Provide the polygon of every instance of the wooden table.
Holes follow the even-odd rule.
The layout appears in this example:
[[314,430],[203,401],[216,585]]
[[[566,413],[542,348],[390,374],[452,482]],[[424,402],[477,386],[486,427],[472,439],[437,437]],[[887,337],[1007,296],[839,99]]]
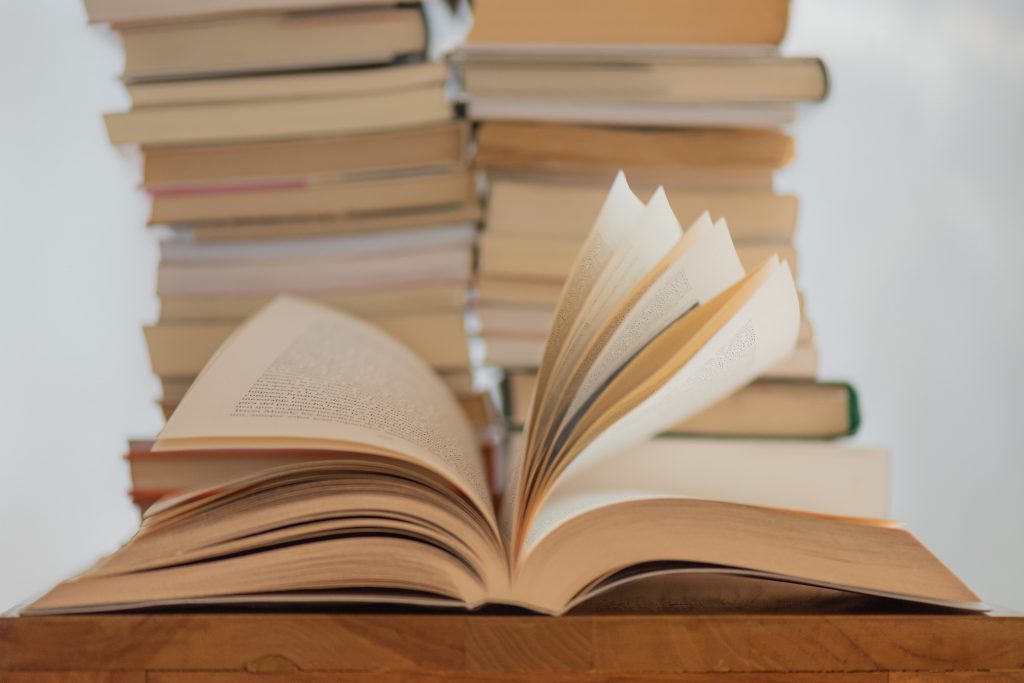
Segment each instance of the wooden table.
[[900,683],[1024,681],[1024,615],[896,614],[678,614],[627,615],[587,614],[555,618],[518,614],[300,613],[196,612],[174,613],[0,618],[0,680],[4,683],[130,683],[243,682],[412,681],[424,683],[447,681],[526,682],[625,681],[846,683],[891,681]]

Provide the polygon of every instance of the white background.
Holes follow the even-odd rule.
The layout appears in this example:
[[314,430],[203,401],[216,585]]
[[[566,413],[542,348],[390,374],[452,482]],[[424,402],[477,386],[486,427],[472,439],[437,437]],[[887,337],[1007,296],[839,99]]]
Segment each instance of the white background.
[[[802,196],[801,278],[823,353],[824,376],[854,379],[861,391],[865,421],[860,441],[894,449],[894,515],[908,521],[912,529],[983,597],[995,604],[1024,609],[1024,455],[1019,434],[1024,417],[1024,270],[1024,186],[1024,3],[950,0],[796,0],[787,50],[826,57],[835,83],[828,103],[806,109],[798,126],[798,160],[780,179],[780,188]],[[126,497],[127,467],[120,458],[127,436],[151,434],[161,425],[140,326],[154,317],[155,241],[142,227],[146,209],[134,163],[107,144],[100,114],[128,104],[118,82],[120,47],[106,31],[85,26],[84,11],[76,0],[0,0],[0,519],[0,610],[27,598],[118,546],[138,521]]]

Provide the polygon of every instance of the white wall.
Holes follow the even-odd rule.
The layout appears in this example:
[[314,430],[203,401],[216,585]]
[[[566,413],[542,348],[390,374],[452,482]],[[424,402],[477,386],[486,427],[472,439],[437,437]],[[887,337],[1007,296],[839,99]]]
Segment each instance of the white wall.
[[996,604],[1024,609],[1024,452],[1020,432],[1024,402],[1024,221],[1021,186],[1024,180],[1024,3],[945,0],[798,0],[787,48],[792,53],[823,54],[833,76],[833,90],[826,104],[808,110],[797,127],[798,161],[784,174],[779,187],[799,193],[802,200],[799,245],[802,279],[822,350],[825,376],[851,378],[860,387],[865,419],[860,442],[889,446],[894,452],[894,516],[901,519],[984,598]]
[[127,435],[152,433],[162,423],[152,401],[159,389],[150,373],[140,324],[155,314],[154,280],[157,244],[143,231],[147,203],[135,190],[138,170],[108,145],[100,112],[124,107],[128,100],[116,79],[121,67],[120,47],[112,35],[86,26],[82,4],[73,0],[0,1],[0,364],[0,612],[117,547],[137,525],[137,518],[124,493],[128,485],[127,468],[121,457]]
[[[789,50],[826,56],[836,83],[829,103],[807,110],[797,130],[800,157],[779,183],[803,197],[800,241],[802,278],[823,350],[826,375],[854,379],[861,388],[866,420],[861,440],[895,449],[895,512],[982,595],[994,603],[1024,608],[1024,499],[1024,461],[1017,436],[1024,372],[1022,360],[1024,275],[1016,267],[1024,251],[1019,183],[1024,179],[1024,93],[1018,73],[1024,66],[1024,16],[1015,2],[796,0]],[[155,244],[142,228],[146,209],[134,165],[108,146],[99,114],[127,104],[116,79],[121,59],[116,41],[104,31],[85,27],[83,10],[74,0],[0,1],[0,502],[0,609],[37,593],[125,540],[137,523],[126,497],[127,468],[120,458],[126,436],[152,433],[160,424],[139,325],[154,317]]]

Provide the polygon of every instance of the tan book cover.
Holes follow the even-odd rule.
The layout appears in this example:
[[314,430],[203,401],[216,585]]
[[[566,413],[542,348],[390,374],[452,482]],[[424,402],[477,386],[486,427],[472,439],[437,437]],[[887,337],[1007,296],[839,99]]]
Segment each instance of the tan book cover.
[[469,283],[472,276],[473,248],[470,244],[424,249],[415,249],[377,254],[364,254],[356,258],[290,259],[262,262],[245,261],[221,263],[203,263],[171,262],[159,264],[157,274],[157,293],[162,297],[209,297],[264,296],[287,292],[315,295],[384,290],[457,283]]
[[642,171],[652,175],[661,174],[662,182],[681,166],[694,168],[696,172],[705,171],[782,168],[793,159],[794,143],[792,136],[778,130],[675,129],[637,129],[600,126],[495,121],[483,123],[478,127],[476,165],[491,169],[555,169],[568,172],[592,169],[616,170],[624,166],[634,170],[631,177]]
[[195,104],[246,102],[304,97],[352,96],[411,89],[428,85],[443,85],[448,80],[448,72],[444,64],[437,62],[411,62],[391,65],[385,68],[373,68],[329,70],[280,74],[248,75],[243,77],[137,82],[125,84],[134,107],[138,108]]
[[587,103],[595,106],[623,104],[676,106],[782,104],[825,99],[828,92],[827,72],[822,60],[811,57],[785,57],[773,54],[742,54],[719,55],[688,50],[619,50],[612,56],[604,45],[573,52],[536,49],[520,51],[474,50],[472,45],[459,52],[464,90],[471,101],[478,98],[518,98],[526,101]]
[[[362,7],[369,6],[385,6],[394,4],[394,0],[180,0],[170,3],[160,0],[85,0],[85,6],[90,22],[107,22],[120,25],[147,22],[154,22],[255,12],[309,10],[331,8],[342,6]],[[409,0],[410,4],[418,0]]]
[[[563,282],[568,275],[579,247],[579,241],[547,238],[533,235],[509,235],[504,233],[487,231],[480,238],[479,271],[484,274],[509,278],[521,278],[527,280],[545,280],[558,283]],[[788,244],[764,243],[743,243],[737,246],[737,252],[744,267],[751,268],[772,253],[778,253],[790,263],[793,271],[797,272],[797,258],[795,249]]]
[[[488,234],[536,235],[580,241],[584,239],[589,229],[586,217],[596,215],[602,205],[604,189],[592,182],[543,182],[499,176],[491,177],[486,217]],[[694,191],[667,185],[666,191],[673,209],[683,221],[695,219],[706,210],[713,216],[726,216],[733,239],[742,242],[771,241],[788,241],[794,237],[798,211],[798,198],[792,195],[780,195],[763,191],[728,191],[716,190]],[[637,192],[652,193],[657,185],[641,186]]]
[[[468,338],[463,322],[462,310],[432,313],[413,313],[375,317],[373,323],[404,343],[432,367],[440,369],[457,369],[470,367]],[[224,341],[237,329],[238,325],[230,322],[160,323],[144,329],[154,374],[170,377],[196,377]]]
[[378,214],[403,210],[410,211],[421,208],[440,208],[452,205],[476,203],[476,191],[472,173],[463,168],[452,168],[378,176],[374,175],[322,182],[302,181],[281,186],[263,186],[258,183],[215,191],[205,190],[158,192],[153,195],[150,216],[150,224],[209,222],[247,220]]
[[291,239],[373,233],[415,229],[429,229],[454,225],[475,224],[481,221],[481,211],[475,197],[469,203],[463,204],[419,208],[415,210],[373,211],[354,214],[337,214],[324,216],[242,219],[219,221],[193,222],[188,225],[188,233],[196,242],[230,242],[271,239]]
[[404,55],[423,54],[426,49],[426,28],[422,12],[416,7],[364,7],[322,10],[313,12],[262,13],[190,21],[128,25],[118,27],[125,53],[124,77],[126,81],[192,78],[306,69],[389,63]]
[[[461,310],[468,304],[468,293],[465,281],[366,291],[327,292],[307,297],[323,305],[352,313],[361,317],[374,318],[403,313]],[[271,301],[272,294],[251,296],[203,296],[199,297],[175,296],[162,297],[160,303],[160,323],[191,322],[241,322]]]
[[136,108],[126,112],[106,114],[105,120],[109,138],[114,145],[135,144],[146,146],[210,144],[355,134],[410,128],[445,122],[452,119],[452,109],[441,86],[426,86],[413,89],[367,94],[243,102]]
[[264,186],[283,185],[296,180],[342,178],[373,174],[392,174],[432,168],[454,167],[464,163],[468,130],[463,124],[453,122],[406,130],[360,135],[255,143],[149,148],[144,153],[143,184],[152,191],[195,187],[208,190],[250,187],[254,181],[263,181]]
[[471,44],[504,43],[540,44],[700,44],[707,45],[730,44],[779,44],[784,37],[788,20],[789,0],[603,0],[597,3],[586,0],[477,0],[474,4],[474,25],[468,39]]

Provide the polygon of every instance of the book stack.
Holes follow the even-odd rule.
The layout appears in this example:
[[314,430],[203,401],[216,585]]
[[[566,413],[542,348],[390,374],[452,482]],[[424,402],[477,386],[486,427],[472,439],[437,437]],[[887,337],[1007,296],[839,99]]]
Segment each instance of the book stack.
[[[793,244],[798,198],[774,191],[773,175],[794,157],[794,139],[781,128],[794,120],[797,103],[825,98],[828,80],[820,59],[780,56],[778,47],[787,29],[789,0],[609,0],[598,4],[584,0],[480,0],[474,4],[475,22],[466,44],[455,53],[468,115],[476,124],[476,164],[485,174],[490,188],[480,249],[478,309],[487,362],[508,370],[507,414],[514,425],[523,424],[536,380],[536,369],[561,287],[616,170],[624,169],[638,194],[648,197],[661,185],[684,228],[705,212],[726,220],[744,268],[751,269],[771,253],[779,253],[796,273],[799,261]],[[850,384],[818,381],[818,353],[809,316],[804,308],[796,351],[750,386],[671,429],[670,433],[707,436],[831,438],[852,433],[859,423],[856,395]]]
[[[466,159],[467,131],[446,95],[448,65],[428,59],[431,22],[446,19],[444,6],[382,0],[223,0],[165,3],[152,0],[88,0],[90,20],[110,23],[122,38],[125,56],[124,79],[131,101],[131,110],[105,116],[111,142],[142,148],[142,186],[152,199],[149,223],[164,233],[157,282],[160,318],[144,330],[153,369],[162,382],[162,409],[169,417],[206,362],[239,323],[281,292],[295,293],[369,319],[416,351],[460,396],[477,424],[489,424],[492,401],[474,385],[472,342],[465,323],[479,215],[476,185]],[[148,446],[135,443],[132,454]]]
[[[514,374],[510,386],[525,428],[511,437],[507,483],[496,493],[473,424],[450,388],[472,366],[462,313],[470,283],[475,194],[463,156],[465,138],[441,95],[443,72],[423,62],[422,17],[404,6],[325,4],[314,13],[280,14],[275,0],[187,0],[149,15],[157,0],[94,0],[94,6],[122,6],[134,109],[110,118],[111,138],[143,146],[155,222],[173,225],[160,270],[161,320],[147,332],[156,370],[181,399],[154,445],[135,445],[132,461],[136,495],[190,489],[150,505],[138,534],[122,548],[26,607],[27,614],[58,614],[161,607],[258,606],[364,603],[473,609],[500,604],[560,615],[612,591],[662,579],[673,604],[685,604],[688,591],[669,577],[753,578],[974,612],[989,608],[900,524],[888,522],[888,453],[816,441],[654,438],[669,433],[733,436],[836,436],[856,424],[850,389],[817,382],[811,333],[794,278],[794,199],[774,195],[771,174],[789,158],[793,142],[776,128],[791,119],[794,102],[825,94],[820,63],[778,58],[772,49],[786,28],[786,0],[479,0],[474,40],[461,54],[471,115],[481,121],[476,149],[492,184],[479,281],[480,316],[491,363],[537,371]],[[224,16],[188,20],[169,14],[198,8]],[[306,87],[323,79],[348,83],[340,92]],[[293,37],[296,25],[317,30]]]

